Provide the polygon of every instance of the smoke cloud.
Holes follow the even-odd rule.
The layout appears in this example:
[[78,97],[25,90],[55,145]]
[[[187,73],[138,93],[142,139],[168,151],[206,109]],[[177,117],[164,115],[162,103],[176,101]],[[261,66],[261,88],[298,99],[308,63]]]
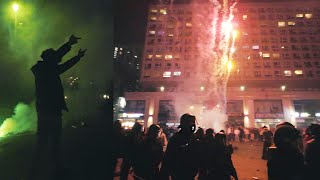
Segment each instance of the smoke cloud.
[[14,110],[14,114],[10,117],[5,119],[0,127],[0,137],[5,137],[3,136],[21,133],[31,131],[29,132],[34,132],[36,129],[36,119],[37,117],[34,103],[30,104],[18,103],[15,108]]
[[[0,33],[1,37],[0,46],[0,57],[1,61],[0,72],[1,95],[0,108],[0,118],[11,116],[13,108],[20,102],[28,104],[34,101],[34,78],[30,69],[40,58],[41,52],[49,48],[57,49],[61,45],[68,40],[68,38],[72,33],[82,38],[62,60],[65,61],[76,55],[79,49],[88,49],[85,57],[76,66],[65,73],[61,76],[65,89],[65,93],[69,96],[67,104],[72,104],[75,106],[70,108],[72,114],[78,114],[72,109],[79,109],[78,106],[86,104],[97,104],[95,97],[85,95],[87,94],[93,94],[97,96],[99,92],[105,92],[109,87],[109,83],[112,79],[112,22],[111,9],[110,3],[106,4],[107,1],[96,1],[84,0],[80,1],[72,0],[65,1],[61,0],[49,1],[41,1],[30,0],[26,1],[19,1],[20,7],[16,19],[12,12],[10,5],[11,1],[0,1]],[[79,87],[76,92],[70,90],[66,85],[66,79],[71,76],[79,78]],[[93,109],[97,106],[87,106],[88,111]]]

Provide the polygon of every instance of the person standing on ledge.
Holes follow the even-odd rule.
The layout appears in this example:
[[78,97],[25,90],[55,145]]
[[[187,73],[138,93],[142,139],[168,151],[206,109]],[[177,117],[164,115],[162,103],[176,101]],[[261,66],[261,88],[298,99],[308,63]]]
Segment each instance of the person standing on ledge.
[[50,169],[53,171],[53,176],[57,176],[61,172],[60,151],[60,142],[62,126],[62,110],[68,111],[65,99],[63,87],[61,82],[60,75],[75,65],[85,54],[86,50],[79,50],[77,55],[64,63],[60,64],[64,55],[65,55],[71,50],[71,46],[77,43],[80,38],[72,35],[69,38],[68,42],[64,43],[61,47],[56,50],[52,49],[52,48],[44,50],[41,55],[42,60],[38,61],[31,69],[35,77],[35,85],[36,107],[38,120],[37,123],[37,141],[35,154],[30,175],[32,179],[36,179],[35,175],[39,170],[40,167],[47,164],[46,162],[40,162],[40,159],[45,158],[46,146],[50,147],[49,152]]

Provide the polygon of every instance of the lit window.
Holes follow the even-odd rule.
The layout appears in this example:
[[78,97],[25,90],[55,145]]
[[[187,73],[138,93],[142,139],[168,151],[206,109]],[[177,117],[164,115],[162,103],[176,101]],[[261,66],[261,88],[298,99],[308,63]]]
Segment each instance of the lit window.
[[305,17],[308,19],[312,18],[312,14],[305,14]]
[[296,14],[296,17],[301,18],[305,16],[302,14]]
[[149,59],[152,59],[153,55],[147,55],[148,60]]
[[151,17],[150,16],[150,20],[155,21],[157,20],[157,17],[153,17],[155,16]]
[[144,74],[144,78],[149,78],[150,76],[150,72],[145,72]]
[[175,35],[171,34],[168,34],[169,37],[173,37]]
[[281,75],[280,71],[274,71],[274,73],[276,77],[280,77]]
[[150,36],[151,35],[155,35],[156,32],[154,31],[149,31]]
[[270,54],[268,53],[266,53],[262,55],[264,58],[269,58],[270,56]]
[[157,69],[161,68],[161,63],[156,63],[155,65],[155,69]]
[[161,59],[162,57],[162,55],[156,55],[156,58]]
[[165,55],[165,59],[168,60],[173,58],[173,56],[171,55]]
[[297,75],[303,75],[303,71],[301,70],[296,70],[293,72]]
[[160,13],[163,14],[167,14],[167,13],[166,9],[160,9]]
[[295,22],[288,22],[289,27],[290,26],[294,26],[295,24]]
[[181,74],[181,72],[177,71],[179,72],[175,72],[174,71],[173,76],[180,76]]
[[273,59],[279,59],[280,58],[280,54],[279,53],[275,53],[274,55],[273,53]]
[[246,20],[247,19],[247,15],[243,15],[243,20]]
[[259,49],[259,45],[253,45],[252,48],[254,50],[258,50]]
[[163,75],[163,77],[171,77],[171,72],[164,72]]
[[278,22],[278,27],[285,27],[285,24],[287,23],[283,22]]
[[285,69],[284,74],[286,77],[292,76],[292,74],[291,70],[286,70]]
[[192,23],[186,23],[186,27],[192,27]]
[[157,13],[159,11],[156,9],[151,9],[151,13]]

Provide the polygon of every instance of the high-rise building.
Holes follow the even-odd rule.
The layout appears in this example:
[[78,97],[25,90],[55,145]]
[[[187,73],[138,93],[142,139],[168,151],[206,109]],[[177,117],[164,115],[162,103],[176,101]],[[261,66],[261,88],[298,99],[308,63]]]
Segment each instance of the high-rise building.
[[[127,108],[128,113],[141,113],[146,125],[153,123],[165,123],[170,124],[178,122],[178,116],[186,112],[195,113],[199,118],[200,124],[204,126],[216,126],[211,121],[222,121],[226,118],[229,125],[240,125],[248,127],[274,126],[281,121],[287,121],[291,122],[299,127],[303,127],[311,123],[317,123],[320,110],[320,84],[316,82],[320,79],[320,4],[315,0],[298,1],[292,0],[281,0],[283,1],[243,2],[236,3],[232,1],[224,4],[218,1],[205,3],[177,4],[162,4],[150,6],[146,30],[144,51],[141,60],[141,70],[140,81],[144,92],[126,93],[126,98],[129,103]],[[138,100],[140,104],[139,112],[135,112],[130,105]],[[221,119],[209,120],[206,115],[210,111],[215,111],[212,115],[216,115]]]

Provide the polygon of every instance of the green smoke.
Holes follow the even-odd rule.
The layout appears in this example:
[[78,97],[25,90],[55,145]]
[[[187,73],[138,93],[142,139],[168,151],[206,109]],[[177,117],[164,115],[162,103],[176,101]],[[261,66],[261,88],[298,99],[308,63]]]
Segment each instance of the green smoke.
[[[63,59],[64,61],[76,55],[80,48],[87,48],[88,50],[85,57],[73,68],[64,73],[61,77],[65,90],[65,94],[69,97],[67,101],[70,111],[67,116],[64,116],[64,120],[75,119],[79,117],[79,111],[85,112],[89,111],[94,112],[96,101],[95,97],[98,90],[104,92],[107,86],[107,82],[112,81],[112,60],[113,54],[112,49],[112,22],[106,21],[112,17],[107,18],[106,12],[112,13],[112,10],[106,10],[107,6],[98,1],[84,0],[86,1],[68,0],[40,1],[32,0],[18,1],[20,5],[17,17],[17,22],[15,25],[15,17],[11,8],[11,0],[0,0],[0,58],[1,62],[0,71],[0,84],[2,84],[0,91],[1,96],[0,107],[0,120],[11,115],[12,110],[18,102],[24,102],[28,103],[34,101],[34,77],[30,69],[40,58],[41,52],[49,48],[56,49],[65,42],[72,33],[83,38],[73,48]],[[66,79],[71,76],[79,77],[79,89],[73,90],[68,89]],[[89,84],[90,80],[94,82],[94,87]]]
[[10,134],[16,134],[25,132],[30,131],[34,132],[36,129],[36,119],[37,117],[34,103],[28,105],[20,102],[16,106],[14,110],[14,114],[10,117],[5,119],[0,127],[0,137],[3,137]]

